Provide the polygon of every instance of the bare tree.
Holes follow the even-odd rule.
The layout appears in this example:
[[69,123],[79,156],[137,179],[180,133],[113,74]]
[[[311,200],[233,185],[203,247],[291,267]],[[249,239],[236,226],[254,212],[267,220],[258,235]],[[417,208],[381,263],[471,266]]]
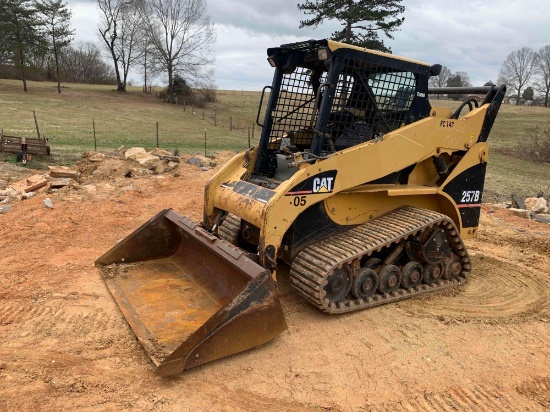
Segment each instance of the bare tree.
[[117,91],[126,91],[126,86],[129,70],[133,66],[139,61],[143,52],[143,48],[139,46],[143,43],[142,38],[146,35],[144,28],[144,20],[142,14],[141,0],[97,0],[100,11],[100,23],[98,29],[101,37],[113,61],[115,72],[117,79]]
[[550,87],[550,45],[546,45],[539,50],[536,55],[535,68],[535,72],[537,76],[535,86],[536,90],[544,94],[545,99],[544,104],[547,108],[549,103]]
[[100,13],[100,22],[98,28],[99,33],[113,61],[115,73],[117,81],[117,91],[124,91],[125,89],[122,83],[119,67],[119,63],[120,57],[117,52],[117,43],[120,33],[120,19],[123,6],[126,4],[127,0],[97,0]]
[[78,42],[74,47],[68,46],[64,48],[60,51],[60,63],[64,70],[66,79],[76,82],[101,84],[116,82],[113,69],[105,63],[101,56],[101,52],[98,46],[91,42]]
[[[442,66],[440,74],[438,76],[434,76],[430,77],[429,81],[429,85],[433,87],[445,87],[447,84],[448,79],[450,78],[452,74],[450,70],[446,66]],[[440,99],[440,95],[438,94],[436,99]]]
[[143,76],[143,90],[145,93],[148,91],[148,87],[151,83],[151,79],[156,77],[160,75],[162,71],[155,63],[155,59],[153,57],[154,47],[150,42],[148,37],[145,36],[142,38],[143,42],[140,46],[140,52],[141,50],[139,61],[140,68],[140,72]]
[[204,71],[205,67],[213,62],[211,47],[215,40],[215,35],[213,25],[206,13],[206,5],[205,0],[143,0],[144,14],[147,19],[146,25],[149,39],[153,48],[152,56],[168,77],[168,96],[173,102],[173,81],[176,73],[190,83],[209,75]]
[[446,66],[442,66],[440,74],[438,76],[434,76],[430,77],[429,81],[429,85],[433,87],[445,87],[447,83],[448,80],[452,75],[451,71]]
[[503,63],[500,70],[498,84],[506,84],[517,91],[517,104],[519,105],[522,89],[529,81],[533,73],[535,58],[535,53],[530,47],[524,47],[509,54]]
[[63,4],[62,0],[39,0],[35,6],[39,14],[41,24],[45,31],[46,37],[49,41],[49,44],[54,55],[54,59],[56,74],[56,78],[58,86],[58,93],[61,93],[60,78],[59,53],[60,49],[67,46],[72,40],[74,32],[70,25],[70,21],[72,14],[68,7],[67,3]]
[[123,76],[122,81],[124,91],[126,90],[126,86],[128,75],[130,68],[139,62],[145,50],[143,46],[146,36],[146,30],[144,30],[144,19],[142,14],[142,10],[138,5],[137,1],[128,1],[121,6],[119,30],[119,34],[115,45],[115,49],[119,58],[120,63],[122,67]]

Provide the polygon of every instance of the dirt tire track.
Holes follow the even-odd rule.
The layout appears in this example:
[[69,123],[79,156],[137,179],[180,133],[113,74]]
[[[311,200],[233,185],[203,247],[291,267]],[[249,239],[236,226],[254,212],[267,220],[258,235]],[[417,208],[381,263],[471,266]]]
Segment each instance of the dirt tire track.
[[534,402],[519,393],[512,394],[508,391],[504,391],[490,386],[483,385],[469,389],[452,387],[444,391],[416,395],[412,399],[385,405],[372,410],[381,411],[465,411],[477,412],[482,411],[513,411],[518,410],[518,405],[521,405],[521,411],[543,411],[545,410],[541,405]]
[[453,319],[463,322],[480,322],[498,324],[515,323],[543,317],[550,313],[550,283],[547,278],[538,273],[486,256],[477,256],[472,258],[473,271],[470,282],[452,291],[439,295],[435,294],[426,299],[420,299],[412,304],[409,308],[411,314],[441,318],[446,321]]
[[126,324],[121,315],[108,314],[100,308],[82,306],[75,303],[64,305],[60,303],[34,304],[29,301],[0,302],[0,325],[10,325],[16,329],[24,329],[29,331],[29,335],[36,337],[47,335],[54,336],[58,338],[83,337],[99,338],[103,339],[107,336],[119,334]]
[[540,377],[526,382],[517,388],[517,392],[536,402],[547,410],[550,410],[550,375],[545,377]]

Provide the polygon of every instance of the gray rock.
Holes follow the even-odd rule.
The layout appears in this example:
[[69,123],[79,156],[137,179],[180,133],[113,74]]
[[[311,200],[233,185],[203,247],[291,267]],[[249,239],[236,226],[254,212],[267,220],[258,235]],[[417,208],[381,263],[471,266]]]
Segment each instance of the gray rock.
[[4,214],[8,212],[12,209],[12,206],[8,205],[3,205],[5,206],[0,206],[0,214]]
[[532,214],[532,219],[542,223],[550,224],[550,214],[534,214],[533,216]]
[[201,171],[206,171],[210,170],[210,168],[205,166],[201,167],[200,168]]
[[200,159],[195,157],[190,157],[187,162],[192,165],[199,167],[201,167],[201,161]]
[[177,156],[174,156],[162,155],[158,157],[162,160],[165,160],[173,162],[178,162],[178,164],[181,160],[181,158]]
[[525,209],[525,204],[524,200],[520,197],[515,195],[516,194],[512,194],[511,197],[512,208],[517,209]]
[[49,198],[47,198],[43,200],[43,207],[50,209],[54,209],[54,207],[51,199]]

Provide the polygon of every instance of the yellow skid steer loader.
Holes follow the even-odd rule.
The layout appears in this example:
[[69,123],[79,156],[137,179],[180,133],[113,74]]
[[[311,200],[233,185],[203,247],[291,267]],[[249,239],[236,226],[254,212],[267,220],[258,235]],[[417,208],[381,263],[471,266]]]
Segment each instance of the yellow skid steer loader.
[[[275,284],[278,265],[289,264],[292,289],[325,313],[336,314],[355,311],[443,289],[467,281],[472,267],[463,239],[476,237],[488,155],[487,141],[507,87],[428,89],[428,79],[439,74],[441,66],[325,40],[311,40],[268,49],[268,61],[275,71],[272,85],[263,89],[256,122],[263,128],[259,145],[233,157],[206,185],[203,223],[197,224],[171,210],[164,210],[97,260],[107,286],[161,375],[168,375],[264,344],[287,328]],[[434,94],[486,95],[480,104],[475,97],[466,98],[456,111],[431,106],[427,95]],[[260,119],[264,98],[266,102],[263,124]]]

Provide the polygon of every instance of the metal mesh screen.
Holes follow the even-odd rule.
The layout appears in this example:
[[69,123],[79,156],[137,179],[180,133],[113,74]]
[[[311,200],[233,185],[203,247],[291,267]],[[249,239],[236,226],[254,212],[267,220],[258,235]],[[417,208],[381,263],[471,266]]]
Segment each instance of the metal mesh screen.
[[[328,121],[322,131],[324,136],[323,151],[327,153],[342,150],[378,137],[398,128],[402,125],[415,94],[416,78],[412,72],[399,72],[386,68],[353,61],[346,61],[335,86],[334,96]],[[302,150],[306,150],[310,147],[318,111],[315,107],[316,91],[326,80],[327,72],[298,67],[293,73],[283,75],[280,92],[276,106],[271,114],[273,120],[268,149],[276,150],[289,143],[285,138],[288,131],[292,132],[292,142]]]
[[328,123],[324,131],[325,140],[323,146],[324,152],[332,152],[345,149],[380,136],[401,126],[414,97],[416,82],[414,74],[410,72],[401,72],[391,71],[387,68],[362,64],[355,61],[346,61],[345,66],[339,77]]
[[[272,113],[273,122],[270,137],[270,149],[278,149],[282,139],[286,131],[291,131],[296,132],[302,129],[309,128],[312,124],[316,112],[315,107],[316,91],[318,86],[317,82],[323,83],[326,78],[326,72],[317,75],[313,75],[312,70],[299,67],[293,73],[283,75],[280,93],[276,107]],[[302,135],[295,133],[294,143],[298,145],[305,145],[309,146],[311,142],[311,135]]]

